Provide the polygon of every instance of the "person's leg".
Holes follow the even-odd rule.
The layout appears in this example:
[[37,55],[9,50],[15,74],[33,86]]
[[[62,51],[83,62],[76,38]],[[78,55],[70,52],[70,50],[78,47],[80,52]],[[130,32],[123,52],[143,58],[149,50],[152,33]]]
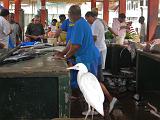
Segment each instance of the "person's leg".
[[104,79],[102,71],[102,66],[100,65],[99,64],[97,74],[97,78],[100,83],[102,90],[105,96],[108,100],[110,102],[111,102],[113,98],[107,89],[103,82],[104,82]]
[[103,84],[104,80],[103,74],[102,71],[102,66],[100,65],[98,65],[97,75],[97,79],[99,80],[102,90],[105,96],[108,100],[110,104],[109,107],[109,113],[113,110],[114,106],[117,101],[117,98],[113,97],[109,92],[105,85]]
[[102,65],[102,69],[105,69],[105,65],[107,52],[107,49],[105,49],[101,51],[101,59]]
[[[79,89],[77,81],[77,77],[78,71],[74,70],[70,70],[70,79],[71,93],[72,91],[70,99],[72,100],[76,100],[80,97],[80,93],[81,93]],[[67,60],[68,67],[71,67],[75,65],[76,63],[72,58]]]
[[110,102],[111,102],[113,98],[105,86],[101,81],[100,84],[100,85],[105,96],[108,100]]

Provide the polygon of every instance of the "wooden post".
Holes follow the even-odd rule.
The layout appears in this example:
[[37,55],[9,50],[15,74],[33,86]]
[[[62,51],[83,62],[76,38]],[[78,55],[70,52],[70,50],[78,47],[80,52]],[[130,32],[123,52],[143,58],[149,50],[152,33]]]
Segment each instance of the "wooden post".
[[119,0],[119,14],[122,13],[126,14],[126,0]]
[[15,4],[15,21],[19,23],[20,17],[21,4],[21,0],[14,0]]
[[103,20],[107,23],[108,23],[109,17],[109,0],[104,0],[103,3]]
[[96,0],[91,0],[91,9],[94,8],[96,8]]
[[159,0],[154,0],[154,3],[153,0],[148,0],[148,14],[147,29],[147,41],[151,41],[155,31],[156,27],[158,23],[158,16],[159,4]]
[[46,0],[41,0],[41,13],[40,11],[41,15],[40,13],[41,22],[43,25],[44,26],[45,26],[45,22],[47,17],[46,8]]
[[7,9],[9,9],[9,0],[3,0],[3,6]]

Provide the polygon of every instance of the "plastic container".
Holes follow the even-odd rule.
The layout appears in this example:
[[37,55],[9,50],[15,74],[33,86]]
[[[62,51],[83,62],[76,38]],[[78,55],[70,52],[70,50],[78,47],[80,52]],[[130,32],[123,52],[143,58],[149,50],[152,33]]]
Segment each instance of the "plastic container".
[[57,46],[57,38],[47,38],[47,40],[50,45]]

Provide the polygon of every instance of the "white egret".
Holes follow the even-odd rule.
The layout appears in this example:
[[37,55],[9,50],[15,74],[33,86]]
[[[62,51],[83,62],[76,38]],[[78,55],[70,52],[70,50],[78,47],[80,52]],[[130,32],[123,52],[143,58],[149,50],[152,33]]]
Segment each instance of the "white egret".
[[98,80],[97,79],[92,73],[88,72],[88,70],[86,66],[82,63],[79,63],[77,64],[75,66],[67,68],[67,69],[71,69],[78,70],[77,81],[80,89],[85,99],[88,104],[88,111],[86,115],[85,120],[87,119],[88,115],[91,111],[91,109],[90,107],[94,108],[92,110],[92,120],[93,118],[93,113],[95,108],[97,111],[98,112],[103,116],[104,116],[103,104],[104,100],[104,95]]

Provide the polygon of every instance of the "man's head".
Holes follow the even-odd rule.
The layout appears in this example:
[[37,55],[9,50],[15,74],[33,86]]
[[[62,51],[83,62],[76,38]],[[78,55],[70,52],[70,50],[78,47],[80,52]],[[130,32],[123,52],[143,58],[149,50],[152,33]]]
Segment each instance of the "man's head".
[[97,18],[98,14],[98,8],[93,8],[92,7],[91,12],[93,12]]
[[35,24],[39,24],[40,22],[40,16],[36,15],[35,15],[33,24],[34,23]]
[[52,19],[52,23],[50,23],[54,26],[56,26],[57,20],[56,19]]
[[34,18],[32,18],[31,21],[31,23],[34,23]]
[[120,13],[118,19],[120,23],[125,22],[125,19],[126,17],[124,13]]
[[10,14],[9,18],[10,22],[15,22],[14,17],[14,13],[10,13]]
[[85,14],[85,18],[89,24],[93,24],[94,20],[95,22],[96,17],[94,13],[90,11],[89,11]]
[[143,24],[145,19],[142,15],[139,19],[139,23]]
[[9,10],[7,9],[1,9],[0,16],[1,16],[8,20],[9,18]]
[[59,18],[62,23],[66,18],[67,17],[63,14],[59,15]]
[[79,6],[77,5],[72,5],[69,9],[68,13],[69,19],[73,22],[78,21],[76,20],[80,19],[81,15],[81,10]]

